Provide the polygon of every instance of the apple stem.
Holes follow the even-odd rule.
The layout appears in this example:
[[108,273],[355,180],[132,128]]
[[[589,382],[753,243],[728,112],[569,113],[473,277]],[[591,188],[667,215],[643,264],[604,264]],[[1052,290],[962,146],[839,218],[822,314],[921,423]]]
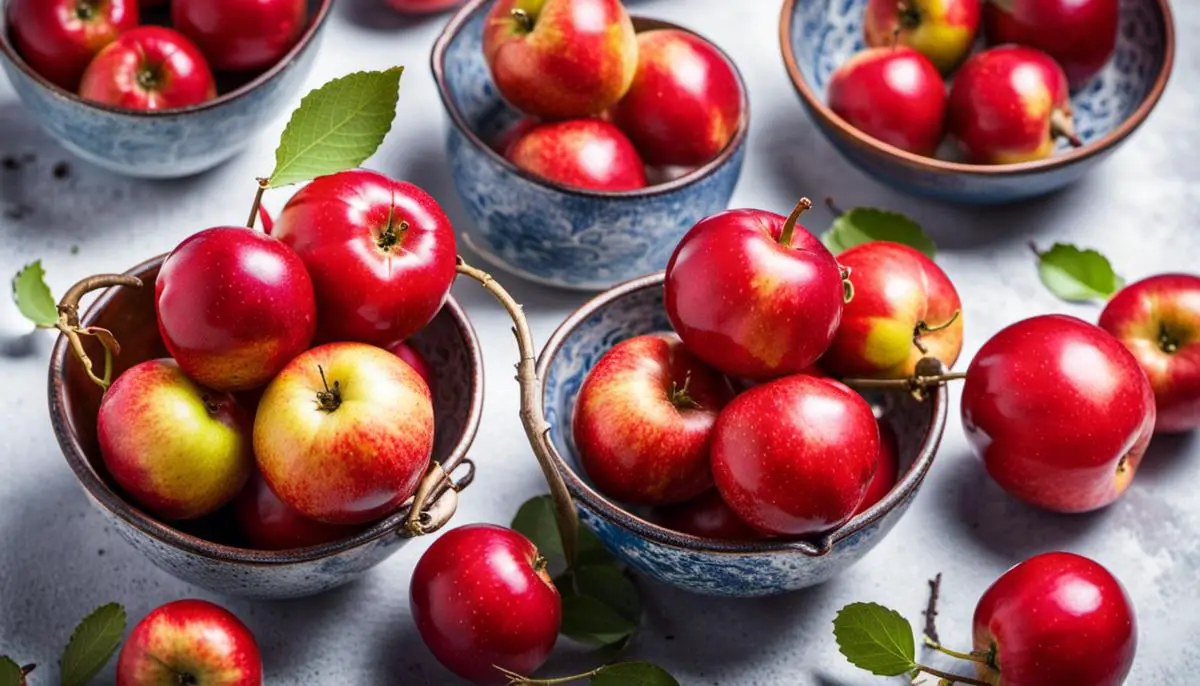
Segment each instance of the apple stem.
[[322,365],[317,365],[324,389],[323,391],[318,391],[317,396],[318,404],[323,411],[331,413],[337,410],[343,401],[340,392],[340,382],[335,380],[331,389],[328,383]]
[[992,686],[987,682],[969,677],[952,674],[935,669],[922,664],[917,664],[917,669],[930,675],[947,681],[952,684],[956,683],[961,684],[966,684],[974,686]]
[[1171,354],[1178,352],[1179,348],[1179,343],[1169,332],[1165,324],[1160,326],[1159,343],[1159,347],[1164,353]]
[[893,379],[879,379],[845,378],[840,380],[844,385],[859,390],[900,390],[912,393],[919,398],[931,387],[966,378],[966,373],[948,373],[924,375],[919,373],[907,378]]
[[534,27],[534,21],[531,15],[525,10],[518,8],[514,8],[510,13],[521,29],[527,33],[532,31]]
[[1083,143],[1076,133],[1071,115],[1066,111],[1059,109],[1054,109],[1051,114],[1050,120],[1051,132],[1054,137],[1065,137],[1074,148],[1082,147]]
[[555,466],[549,441],[550,428],[538,401],[539,382],[536,371],[536,353],[530,328],[522,307],[490,274],[469,265],[459,256],[457,260],[457,272],[478,282],[498,300],[514,321],[513,331],[521,354],[517,368],[517,380],[520,386],[520,416],[528,439],[550,489],[565,556],[570,568],[575,567],[579,533],[579,518],[569,491],[562,476]]
[[[89,379],[106,391],[110,385],[113,366],[113,359],[120,351],[119,345],[111,333],[99,328],[85,327],[80,326],[78,311],[80,300],[91,291],[118,286],[137,288],[142,286],[141,280],[127,275],[106,274],[88,277],[78,282],[67,291],[56,307],[60,317],[53,326],[67,338],[76,357],[82,364]],[[91,359],[83,347],[82,336],[93,336],[99,340],[105,352],[105,368],[103,377],[97,376]]]
[[697,410],[702,409],[701,405],[691,397],[688,391],[692,377],[691,371],[687,371],[683,385],[679,387],[676,382],[672,381],[669,399],[675,407],[682,409],[688,409]]
[[254,229],[255,227],[264,193],[269,188],[269,180],[260,176],[257,180],[258,184],[258,188],[256,192],[247,224],[247,228]]
[[930,326],[923,320],[918,321],[914,328],[913,339],[914,346],[923,354],[928,354],[928,349],[921,339],[923,335],[930,333],[935,333],[947,329],[957,321],[961,314],[961,310],[956,310],[950,319],[939,325]]
[[801,198],[796,205],[784,224],[778,243],[781,245],[790,247],[791,241],[800,216],[812,207],[812,202],[807,198]]
[[855,295],[855,289],[851,279],[852,268],[848,267],[839,264],[840,275],[842,280],[843,290],[843,297],[844,303],[850,303],[853,299]]

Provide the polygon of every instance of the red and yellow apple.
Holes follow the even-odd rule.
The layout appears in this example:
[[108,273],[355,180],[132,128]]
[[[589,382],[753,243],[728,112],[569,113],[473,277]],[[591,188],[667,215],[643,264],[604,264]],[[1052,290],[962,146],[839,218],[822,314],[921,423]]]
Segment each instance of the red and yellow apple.
[[867,45],[871,47],[891,47],[898,43],[910,47],[925,55],[943,74],[952,71],[970,52],[980,25],[981,0],[869,0],[864,15],[864,32]]
[[187,599],[169,603],[154,610],[136,625],[125,642],[117,662],[116,686],[260,686],[263,682],[260,650],[254,635],[236,616],[221,607],[207,601]]
[[647,185],[644,163],[634,146],[621,130],[609,122],[595,118],[543,123],[528,130],[510,145],[504,155],[518,167],[550,181],[577,188],[608,191],[621,191],[641,189]]
[[239,528],[248,543],[256,549],[269,550],[282,550],[319,545],[351,537],[360,530],[356,527],[328,524],[305,517],[282,501],[270,489],[260,474],[255,474],[235,501],[234,509]]

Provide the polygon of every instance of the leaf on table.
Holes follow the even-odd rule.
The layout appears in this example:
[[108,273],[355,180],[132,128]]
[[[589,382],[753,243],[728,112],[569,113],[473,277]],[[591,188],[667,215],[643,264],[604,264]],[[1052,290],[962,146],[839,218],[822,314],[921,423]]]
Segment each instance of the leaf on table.
[[604,565],[583,565],[572,573],[574,577],[574,587],[578,594],[593,597],[636,625],[641,622],[642,604],[638,588],[625,572],[613,563]]
[[560,567],[566,563],[553,500],[549,494],[532,498],[524,503],[519,509],[511,523],[512,528],[530,540],[538,550],[552,565]]
[[61,686],[85,686],[108,663],[118,646],[126,625],[126,614],[123,607],[115,603],[111,603],[98,608],[80,622],[73,633],[60,659],[61,677]]
[[855,246],[874,241],[886,241],[903,244],[916,249],[932,259],[936,256],[936,245],[917,222],[902,214],[873,208],[862,207],[850,210],[835,219],[830,229],[821,236],[821,240],[832,253],[836,255]]
[[1038,257],[1038,270],[1041,281],[1052,293],[1061,299],[1071,302],[1105,301],[1125,285],[1125,280],[1116,273],[1108,259],[1096,250],[1079,248],[1070,244],[1056,243],[1048,251],[1040,252],[1033,248]]
[[45,273],[40,260],[24,267],[14,278],[12,282],[13,298],[21,314],[40,327],[53,327],[58,321],[57,307],[51,292],[44,279]]
[[21,667],[8,656],[0,656],[0,686],[24,686],[24,680]]
[[392,126],[399,97],[398,89],[404,67],[394,67],[386,70],[358,72],[331,81],[306,95],[293,113],[276,150],[276,166],[269,179],[270,188],[308,181],[321,176],[355,168],[376,152]]
[[560,632],[566,636],[581,643],[604,646],[624,640],[636,630],[638,624],[623,616],[600,600],[586,595],[563,595],[562,600],[562,620]]
[[593,676],[589,682],[591,686],[679,686],[679,682],[662,668],[647,662],[625,662],[606,666]]
[[853,603],[841,609],[834,621],[834,634],[840,651],[851,664],[880,676],[895,676],[909,673],[917,669],[914,636],[911,626],[905,618],[893,610],[874,603]]

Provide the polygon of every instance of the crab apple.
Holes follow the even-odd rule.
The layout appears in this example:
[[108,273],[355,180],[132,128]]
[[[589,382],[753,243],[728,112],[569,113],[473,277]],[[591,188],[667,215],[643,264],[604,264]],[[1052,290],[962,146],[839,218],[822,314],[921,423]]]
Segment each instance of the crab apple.
[[985,343],[968,367],[961,401],[962,423],[973,448],[997,483],[1011,494],[1031,504],[1057,512],[1083,512],[1098,509],[1115,501],[1128,487],[1151,439],[1156,417],[1152,388],[1134,356],[1116,339],[1102,329],[1073,317],[1051,314],[1023,320],[1002,330]]
[[745,541],[761,539],[766,536],[742,521],[723,499],[718,491],[714,489],[697,498],[680,504],[657,508],[654,512],[654,521],[669,529],[701,538],[720,540]]
[[831,374],[842,377],[905,378],[915,373],[917,363],[924,357],[936,357],[947,369],[953,365],[961,351],[963,335],[962,305],[955,287],[940,267],[918,250],[893,242],[873,241],[850,248],[837,256],[838,263],[849,270],[855,286],[855,297],[845,305],[840,326],[830,348],[821,358],[820,365]]
[[239,528],[248,543],[258,550],[283,550],[319,545],[351,537],[358,532],[359,528],[328,524],[305,517],[282,501],[270,489],[260,474],[255,474],[235,501],[234,508]]
[[943,136],[946,107],[945,85],[939,73],[928,59],[911,48],[873,48],[858,53],[845,62],[833,75],[828,86],[829,107],[840,117],[859,130],[881,141],[918,155],[933,156]]
[[880,437],[880,448],[875,475],[872,480],[864,499],[855,512],[856,515],[865,511],[888,495],[897,482],[899,470],[899,450],[897,436],[889,423],[883,419],[877,420]]
[[1145,279],[1125,287],[1109,301],[1099,319],[1099,326],[1120,340],[1133,354],[1148,377],[1154,392],[1157,415],[1155,430],[1160,433],[1173,433],[1189,431],[1200,428],[1200,277],[1186,274],[1164,274]]
[[951,86],[947,108],[947,130],[970,162],[982,164],[1004,164],[1034,161],[1050,157],[1054,153],[1057,137],[1064,137],[1076,148],[1083,144],[1075,133],[1067,79],[1060,66],[1047,54],[1034,49],[1016,46],[1001,46],[973,55],[959,70]]
[[609,122],[595,118],[540,124],[525,132],[506,149],[505,156],[518,167],[551,181],[578,188],[609,191],[638,190],[647,185],[644,163],[634,146],[621,130]]
[[580,388],[572,422],[573,435],[585,473],[602,493],[615,499],[633,504],[662,505],[682,502],[696,497],[713,487],[709,456],[711,434],[719,412],[733,395],[727,379],[695,358],[674,335],[658,334],[629,338],[608,350],[592,368]]
[[1014,43],[1042,50],[1054,58],[1064,70],[1072,88],[1083,86],[1102,70],[1115,51],[1120,19],[1119,0],[985,0],[983,11],[985,31],[989,43],[994,45]]
[[864,15],[864,33],[867,46],[878,48],[892,47],[897,44],[913,48],[927,57],[942,73],[949,73],[969,54],[979,28],[981,15],[981,0],[869,0]]
[[16,50],[28,65],[47,80],[64,89],[75,92],[84,72],[97,53],[123,33],[139,25],[139,8],[136,0],[11,0],[7,5],[7,21]]
[[198,45],[215,70],[238,72],[264,70],[279,62],[298,41],[307,24],[307,0],[171,0],[171,24]]
[[413,619],[422,639],[439,662],[453,673],[476,684],[505,684],[510,682],[501,669],[528,675],[544,663],[556,643],[562,615],[560,595],[546,569],[547,563],[528,539],[511,529],[485,524],[473,524],[450,530],[434,541],[415,566],[410,586],[410,603]]
[[217,91],[213,75],[203,55],[185,36],[171,29],[155,26],[142,26],[126,32],[99,52],[83,75],[79,92],[83,98],[104,104],[133,109],[154,110],[186,107],[203,103],[216,97]]
[[135,626],[121,650],[116,669],[116,686],[260,686],[263,682],[260,650],[254,635],[235,615],[221,607],[207,601],[188,599],[168,603],[154,610]]
[[1088,558],[1065,552],[1054,552],[1035,556],[1013,567],[992,584],[977,603],[973,620],[974,648],[978,654],[987,656],[996,669],[986,663],[976,663],[978,677],[992,684],[1030,686],[1121,686],[1130,672],[1137,648],[1137,622],[1132,602],[1121,584],[1105,567]]
[[483,50],[495,84],[501,95],[517,109],[529,115],[550,119],[565,119],[597,115],[617,103],[630,87],[638,66],[638,45],[632,22],[620,0],[496,0],[484,21]]

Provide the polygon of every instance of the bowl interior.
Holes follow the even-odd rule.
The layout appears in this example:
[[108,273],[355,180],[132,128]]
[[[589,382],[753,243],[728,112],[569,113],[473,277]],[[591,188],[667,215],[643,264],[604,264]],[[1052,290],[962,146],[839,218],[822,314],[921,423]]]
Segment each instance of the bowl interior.
[[[98,445],[96,422],[102,394],[67,348],[64,340],[58,342],[51,362],[51,410],[62,418],[67,437],[59,436],[69,462],[93,497],[151,534],[161,534],[163,529],[223,546],[238,547],[242,546],[228,508],[196,522],[160,522],[126,498],[107,472]],[[481,360],[474,333],[457,303],[450,299],[433,321],[409,341],[427,360],[434,374],[435,443],[432,458],[447,465],[456,465],[464,455],[479,425],[482,396]],[[81,324],[109,329],[121,344],[121,354],[114,359],[114,379],[127,368],[150,359],[169,356],[159,334],[154,306],[154,282],[162,262],[159,257],[128,272],[144,281],[142,289],[110,288],[81,318]],[[403,516],[395,513],[355,537],[369,539],[391,530]],[[103,352],[97,342],[84,342],[91,359],[103,362]]]

